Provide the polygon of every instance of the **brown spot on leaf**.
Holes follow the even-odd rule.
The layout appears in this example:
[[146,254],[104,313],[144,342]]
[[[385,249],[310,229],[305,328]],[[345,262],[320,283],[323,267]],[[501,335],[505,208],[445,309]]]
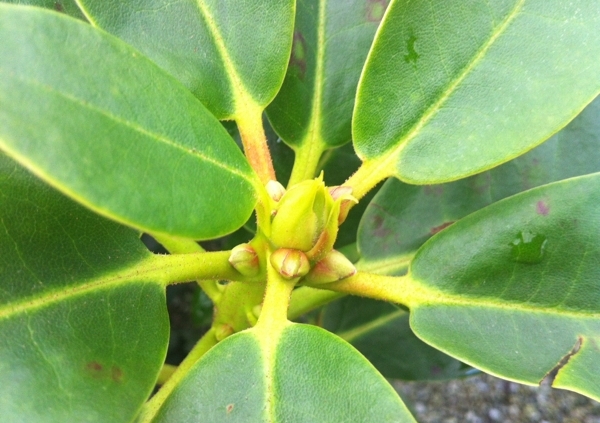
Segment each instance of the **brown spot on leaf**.
[[566,354],[558,363],[555,367],[548,372],[540,382],[540,385],[545,384],[552,386],[556,377],[562,368],[566,366],[571,358],[579,352],[583,343],[583,337],[579,336],[574,346],[571,351]]
[[64,13],[64,8],[60,2],[55,2],[54,5],[54,10],[59,12]]
[[446,228],[454,223],[454,221],[448,221],[450,222],[446,222],[438,226],[432,228],[430,231],[431,234],[434,235]]
[[389,2],[389,0],[367,0],[366,18],[368,22],[372,22],[379,23],[382,19]]
[[226,407],[226,413],[229,414],[233,411],[234,407],[234,404],[228,404]]
[[103,370],[103,366],[99,363],[96,361],[91,361],[93,362],[89,362],[86,366],[87,369],[93,372],[100,372]]
[[548,214],[550,210],[549,206],[543,201],[538,201],[536,206],[536,210],[537,214],[544,215],[544,216],[548,215]]
[[116,366],[112,366],[111,371],[111,377],[114,382],[118,383],[122,382],[123,374],[123,372],[121,368]]
[[297,74],[296,76],[301,80],[303,80],[305,76],[307,64],[306,60],[307,50],[306,42],[303,35],[298,31],[294,32],[292,50],[290,58],[289,67],[292,69],[296,69]]

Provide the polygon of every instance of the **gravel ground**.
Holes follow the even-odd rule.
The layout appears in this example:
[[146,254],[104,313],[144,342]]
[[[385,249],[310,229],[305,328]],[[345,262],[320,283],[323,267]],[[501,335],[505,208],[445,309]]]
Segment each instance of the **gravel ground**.
[[420,423],[523,423],[527,422],[552,423],[600,423],[600,403],[578,394],[568,391],[553,389],[548,386],[532,387],[505,381],[484,374],[468,378],[444,382],[394,382],[395,387],[414,413]]

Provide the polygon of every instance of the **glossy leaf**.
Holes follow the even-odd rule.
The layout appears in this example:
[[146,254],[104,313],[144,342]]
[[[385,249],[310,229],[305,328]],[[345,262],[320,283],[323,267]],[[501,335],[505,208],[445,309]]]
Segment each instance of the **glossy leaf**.
[[28,5],[41,7],[49,9],[75,17],[80,19],[85,20],[84,16],[77,5],[75,0],[1,0],[0,2],[12,4]]
[[358,91],[353,124],[354,143],[358,153],[382,177],[393,175],[406,182],[417,184],[437,183],[454,180],[483,171],[524,153],[548,138],[572,119],[600,92],[600,11],[596,0],[506,0],[490,2],[481,0],[437,0],[432,2],[396,0],[391,3],[368,58]]
[[442,185],[422,186],[408,185],[394,179],[388,181],[370,204],[364,214],[359,228],[358,243],[361,255],[361,269],[382,274],[404,274],[408,260],[427,239],[467,215],[496,201],[534,187],[570,177],[600,171],[600,97],[593,102],[571,123],[548,141],[526,154],[492,170],[466,179]]
[[352,345],[372,363],[384,377],[392,379],[413,380],[439,380],[466,376],[476,371],[426,344],[414,335],[409,326],[409,312],[392,304],[358,297],[346,297],[326,306],[321,316],[322,326],[326,329],[333,332]]
[[254,329],[239,333],[224,340],[206,354],[192,369],[167,400],[154,421],[162,423],[171,422],[180,423],[202,421],[218,423],[223,422],[311,422],[335,423],[343,421],[377,422],[415,422],[393,389],[360,354],[340,339],[317,327],[290,323],[276,340],[267,341],[261,333]]
[[264,108],[274,97],[282,84],[291,48],[295,5],[294,0],[186,0],[174,2],[165,0],[78,0],[91,23],[116,35],[137,48],[178,79],[203,102],[210,111],[220,119],[234,119],[251,103]]
[[296,146],[307,144],[332,147],[341,145],[351,140],[351,117],[358,80],[376,30],[387,6],[388,0],[298,0],[292,54],[283,86],[267,112],[274,129],[288,144]]
[[411,311],[410,325],[418,336],[439,349],[487,372],[509,379],[535,385],[557,373],[553,387],[570,389],[600,400],[600,381],[598,373],[588,364],[600,361],[600,248],[596,241],[600,228],[600,173],[546,185],[496,203],[459,221],[427,242],[419,251],[411,264],[409,275],[411,282],[408,294]]
[[128,275],[128,269],[152,259],[135,232],[90,212],[48,187],[0,153],[0,350],[0,419],[4,422],[35,423],[58,422],[130,422],[152,390],[166,352],[169,330],[163,285],[142,276]]
[[255,203],[253,188],[256,178],[243,155],[217,120],[181,85],[151,62],[120,41],[87,25],[66,17],[39,9],[0,5],[0,100],[0,148],[58,189],[101,214],[148,232],[165,233],[198,239],[215,237],[235,230],[247,220]]

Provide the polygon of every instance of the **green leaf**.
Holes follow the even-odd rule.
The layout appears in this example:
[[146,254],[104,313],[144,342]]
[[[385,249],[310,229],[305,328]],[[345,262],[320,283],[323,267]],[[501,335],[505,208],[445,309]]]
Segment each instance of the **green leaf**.
[[354,144],[359,155],[381,179],[392,175],[412,184],[427,184],[451,181],[483,171],[524,153],[548,138],[572,119],[600,92],[600,30],[600,10],[596,0],[504,0],[491,2],[480,0],[438,0],[426,3],[406,0],[396,0],[391,3],[368,58],[358,91],[353,124]]
[[36,6],[54,10],[58,12],[64,13],[73,17],[78,18],[82,20],[86,20],[86,19],[77,5],[75,0],[1,0],[2,3],[16,4]]
[[191,370],[169,397],[154,422],[196,422],[200,418],[204,421],[217,423],[222,422],[309,422],[336,423],[344,421],[371,422],[415,422],[393,389],[360,354],[340,339],[317,327],[290,323],[277,338],[267,339],[265,334],[253,329],[236,334],[224,340],[206,354]]
[[189,91],[147,59],[120,41],[81,22],[44,10],[14,6],[0,5],[0,98],[0,148],[47,182],[100,214],[148,232],[169,234],[198,239],[216,237],[235,230],[247,220],[255,203],[253,188],[256,178],[242,153],[219,123]]
[[295,7],[295,0],[185,0],[176,2],[164,0],[79,0],[80,5],[91,23],[112,33],[134,46],[179,80],[202,101],[209,110],[220,119],[236,119],[250,104],[264,108],[274,98],[283,81],[291,48]]
[[461,377],[477,372],[471,368],[427,345],[414,335],[409,326],[409,313],[393,304],[357,297],[346,297],[326,306],[320,319],[324,328],[335,333],[353,346],[369,360],[385,378],[408,380],[438,380]]
[[351,120],[355,94],[360,74],[375,33],[389,0],[321,0],[317,1],[299,0],[297,7],[293,47],[290,62],[283,86],[267,112],[274,129],[289,144],[295,146],[314,144],[320,148],[338,146],[351,141]]
[[152,390],[166,353],[169,330],[165,299],[164,286],[156,281],[127,272],[133,267],[151,261],[152,256],[145,248],[134,231],[99,217],[64,197],[0,154],[0,350],[0,419],[4,422],[130,422]]
[[600,99],[599,97],[565,128],[549,140],[528,153],[490,171],[462,180],[442,185],[424,186],[408,185],[394,179],[388,181],[368,207],[363,216],[359,229],[358,242],[361,255],[360,269],[382,274],[404,274],[409,259],[423,243],[433,235],[463,217],[496,201],[534,187],[570,177],[600,171],[600,163],[597,153],[600,149]]
[[600,360],[600,247],[596,239],[600,231],[600,173],[546,185],[501,201],[461,220],[428,241],[419,251],[411,264],[408,300],[411,311],[411,326],[417,335],[437,348],[491,374],[528,384],[538,384],[546,377],[551,380],[557,374],[552,386],[572,390],[600,400],[600,374],[587,365]]

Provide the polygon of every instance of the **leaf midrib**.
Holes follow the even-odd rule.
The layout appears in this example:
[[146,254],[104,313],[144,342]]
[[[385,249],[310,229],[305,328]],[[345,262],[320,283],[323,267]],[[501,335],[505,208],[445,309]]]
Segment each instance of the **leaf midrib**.
[[317,46],[315,66],[315,77],[313,83],[314,92],[311,104],[311,113],[306,133],[299,145],[308,144],[310,151],[317,149],[322,149],[323,142],[322,132],[322,106],[323,96],[324,74],[325,48],[326,43],[325,38],[325,29],[327,0],[318,0],[317,33]]
[[189,150],[166,137],[148,130],[140,126],[113,114],[105,109],[99,108],[81,99],[58,90],[51,86],[34,80],[17,75],[4,69],[0,68],[0,72],[14,79],[30,85],[39,87],[66,100],[99,114],[115,122],[131,129],[147,137],[167,145],[199,159],[210,164],[242,178],[253,186],[253,181],[246,174],[242,173],[235,168],[231,168],[222,163],[202,154],[197,150],[190,148]]
[[237,119],[237,114],[241,112],[238,108],[240,103],[244,103],[245,109],[250,110],[256,108],[256,102],[245,87],[230,55],[217,25],[204,0],[196,0],[195,2],[201,15],[214,42],[223,64],[227,73],[228,78],[231,84],[235,89],[233,95],[234,110],[232,118]]
[[578,311],[528,303],[528,304],[511,300],[492,297],[471,297],[448,293],[434,287],[429,286],[410,275],[409,276],[411,283],[402,286],[407,289],[402,295],[406,301],[400,301],[414,311],[421,307],[449,306],[466,307],[479,307],[483,309],[488,309],[507,310],[513,312],[521,312],[537,314],[545,314],[557,317],[565,317],[579,319],[583,318],[596,319],[600,318],[600,309],[598,312],[584,311]]
[[[392,146],[387,153],[384,153],[378,161],[382,164],[377,171],[384,166],[396,166],[397,159],[410,141],[418,135],[423,127],[428,124],[460,85],[477,65],[484,59],[488,51],[500,36],[505,32],[508,27],[520,13],[526,0],[519,0],[511,11],[495,29],[488,40],[479,50],[468,64],[464,68],[461,72],[441,95],[436,102],[429,107],[408,133],[399,139],[396,146]],[[390,169],[387,169],[388,172],[394,172]]]
[[165,283],[162,276],[164,271],[172,266],[170,263],[162,261],[159,256],[150,255],[129,266],[101,276],[97,278],[88,279],[88,280],[75,286],[64,287],[46,291],[35,297],[31,297],[21,298],[17,301],[0,306],[0,322],[15,315],[46,307],[52,304],[87,294],[131,283],[153,283],[162,287]]
[[407,312],[401,309],[399,309],[388,314],[379,317],[345,331],[337,333],[339,337],[350,343],[391,322],[407,314]]

